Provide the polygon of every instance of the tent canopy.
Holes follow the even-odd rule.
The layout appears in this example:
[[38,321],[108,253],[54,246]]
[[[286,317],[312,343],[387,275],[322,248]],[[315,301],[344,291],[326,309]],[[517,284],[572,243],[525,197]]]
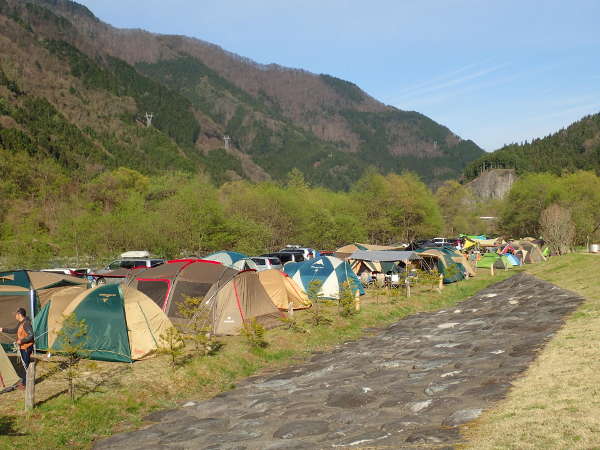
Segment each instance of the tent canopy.
[[312,260],[296,263],[287,263],[284,267],[284,271],[302,288],[304,292],[308,292],[311,282],[316,281],[320,283],[320,290],[318,294],[321,298],[339,299],[341,289],[344,283],[349,282],[350,287],[355,295],[357,294],[364,295],[364,290],[362,285],[348,263],[332,256],[322,256]]
[[199,308],[198,313],[206,326],[210,328],[213,335],[238,335],[245,322],[249,320],[255,320],[266,328],[272,328],[283,324],[279,319],[283,316],[274,304],[261,283],[257,272],[251,270],[238,273],[224,284],[215,284],[205,296]]
[[353,253],[360,250],[369,250],[373,251],[382,250],[402,250],[405,246],[383,245],[364,244],[358,243],[349,244],[339,248],[335,251],[333,256],[342,259],[347,259]]
[[297,283],[284,273],[274,269],[270,269],[258,272],[259,279],[263,287],[276,307],[282,310],[289,310],[290,306],[295,310],[310,308],[311,303],[307,296],[297,284]]
[[237,252],[227,251],[219,251],[206,256],[202,259],[210,261],[218,262],[226,266],[233,268],[237,270],[243,270],[252,269],[256,271],[257,267],[254,261],[246,255]]
[[[15,323],[15,311],[20,307],[24,308],[30,318],[34,319],[43,305],[53,293],[72,286],[82,286],[87,287],[88,283],[87,279],[78,278],[66,275],[47,272],[23,270],[0,272],[0,327],[12,327]],[[7,348],[14,341],[6,336],[0,337],[0,343]]]
[[171,261],[159,266],[135,273],[129,280],[128,284],[144,293],[149,297],[170,317],[180,317],[179,306],[187,297],[204,297],[215,283],[226,284],[238,271],[217,262],[197,259],[184,259]]
[[467,267],[461,262],[455,261],[454,251],[446,248],[435,248],[426,248],[414,250],[422,257],[428,257],[434,259],[439,273],[443,275],[443,282],[447,284],[462,280],[465,278],[465,273],[468,273]]
[[350,255],[350,259],[357,260],[375,261],[382,262],[392,262],[401,261],[406,264],[412,261],[421,259],[421,257],[416,253],[412,251],[381,251],[359,250]]
[[10,388],[20,382],[21,378],[17,374],[13,365],[10,360],[7,356],[2,346],[0,346],[0,391]]

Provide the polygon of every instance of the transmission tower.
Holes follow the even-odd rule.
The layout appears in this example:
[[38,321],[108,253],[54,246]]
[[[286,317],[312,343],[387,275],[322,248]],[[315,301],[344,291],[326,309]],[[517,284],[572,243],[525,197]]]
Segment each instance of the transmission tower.
[[152,122],[154,115],[155,114],[146,112],[145,115],[146,123],[146,127],[148,127],[152,126]]

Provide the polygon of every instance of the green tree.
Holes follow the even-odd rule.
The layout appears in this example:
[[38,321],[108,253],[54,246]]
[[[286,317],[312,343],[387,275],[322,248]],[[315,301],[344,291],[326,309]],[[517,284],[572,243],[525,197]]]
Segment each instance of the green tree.
[[63,361],[58,364],[68,383],[68,390],[71,401],[75,402],[75,382],[79,375],[79,364],[82,358],[89,356],[89,350],[86,349],[88,330],[85,320],[78,320],[75,314],[71,314],[63,317],[62,326],[57,335],[56,340],[59,350],[54,352],[63,357]]

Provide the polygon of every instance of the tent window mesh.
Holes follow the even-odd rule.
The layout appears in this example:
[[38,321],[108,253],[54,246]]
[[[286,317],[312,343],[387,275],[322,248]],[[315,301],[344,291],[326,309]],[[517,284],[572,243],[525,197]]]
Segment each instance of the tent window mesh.
[[164,281],[156,281],[153,280],[149,281],[138,281],[138,285],[137,289],[145,294],[153,300],[161,309],[163,308],[168,289],[168,283]]
[[186,297],[196,297],[200,298],[205,296],[213,284],[207,283],[202,283],[182,281],[178,281],[175,287],[168,313],[168,317],[181,317],[178,305],[184,301]]

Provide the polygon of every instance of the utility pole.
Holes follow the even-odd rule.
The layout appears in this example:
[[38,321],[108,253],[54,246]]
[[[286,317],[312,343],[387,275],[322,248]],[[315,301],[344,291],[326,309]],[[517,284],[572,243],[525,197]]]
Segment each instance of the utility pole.
[[145,115],[146,123],[146,127],[148,127],[152,126],[152,122],[154,115],[155,114],[146,112]]
[[230,143],[231,139],[230,136],[227,135],[223,137],[225,148],[225,149],[229,149],[230,147]]

